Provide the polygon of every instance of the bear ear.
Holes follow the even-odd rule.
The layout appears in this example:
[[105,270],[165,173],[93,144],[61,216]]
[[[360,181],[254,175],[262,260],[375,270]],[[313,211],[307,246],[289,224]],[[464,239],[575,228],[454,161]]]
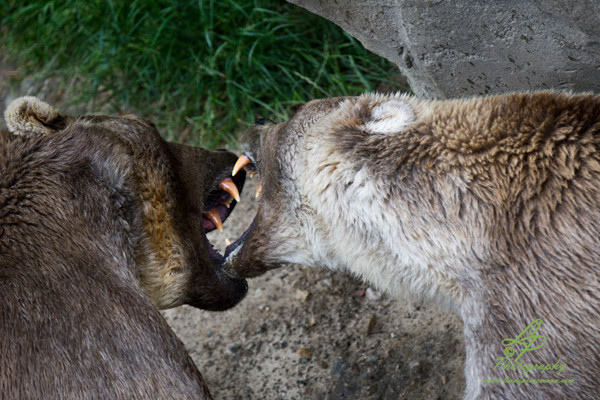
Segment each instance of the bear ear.
[[416,119],[413,111],[407,103],[398,99],[391,99],[379,104],[372,109],[369,121],[365,124],[367,130],[373,133],[386,134],[400,132]]
[[5,110],[5,118],[6,124],[10,132],[16,135],[33,135],[44,134],[53,132],[66,128],[66,123],[64,117],[60,115],[56,109],[35,97],[28,96],[18,98],[12,101]]

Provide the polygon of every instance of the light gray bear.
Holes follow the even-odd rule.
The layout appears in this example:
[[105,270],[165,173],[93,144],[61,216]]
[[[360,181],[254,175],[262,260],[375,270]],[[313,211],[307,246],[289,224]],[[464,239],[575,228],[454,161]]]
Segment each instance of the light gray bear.
[[359,97],[316,100],[299,107],[287,123],[254,126],[246,133],[244,153],[237,166],[260,171],[262,194],[255,220],[240,242],[228,249],[226,270],[235,277],[252,277],[288,262],[347,270],[393,296],[410,296],[433,301],[459,314],[463,318],[466,349],[466,399],[600,399],[600,96],[549,91],[444,101],[426,101],[407,96],[367,94]]

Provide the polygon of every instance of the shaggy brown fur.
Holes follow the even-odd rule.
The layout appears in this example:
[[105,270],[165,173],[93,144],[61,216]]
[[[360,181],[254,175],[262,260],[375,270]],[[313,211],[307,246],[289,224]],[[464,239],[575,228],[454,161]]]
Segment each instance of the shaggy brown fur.
[[[264,189],[256,220],[244,243],[229,255],[230,270],[240,276],[255,276],[288,261],[346,269],[393,295],[410,295],[434,300],[463,316],[467,350],[466,369],[466,399],[600,399],[600,159],[600,96],[544,92],[458,100],[428,102],[405,96],[366,95],[356,98],[319,100],[305,104],[288,123],[255,127],[248,131],[246,152],[261,172]],[[522,383],[490,382],[489,379],[557,379],[561,382]],[[556,366],[553,370],[524,372],[523,368],[540,364]],[[523,332],[522,340],[512,345],[517,353],[510,355],[509,343]],[[499,363],[510,359],[516,369],[503,369]],[[543,322],[525,329],[538,318]]]
[[12,102],[4,115],[11,133],[0,136],[0,362],[0,398],[12,399],[74,398],[81,399],[209,399],[210,395],[194,363],[156,308],[173,307],[184,303],[211,310],[222,310],[233,306],[243,298],[247,290],[245,281],[227,277],[209,254],[202,226],[202,213],[206,200],[219,181],[230,174],[235,155],[221,151],[214,152],[165,142],[151,123],[132,115],[120,117],[96,116],[72,117],[62,115],[36,98],[22,98]]

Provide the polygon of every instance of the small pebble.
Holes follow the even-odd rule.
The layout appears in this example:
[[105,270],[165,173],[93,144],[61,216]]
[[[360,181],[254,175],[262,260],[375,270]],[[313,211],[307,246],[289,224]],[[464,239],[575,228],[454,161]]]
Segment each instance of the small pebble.
[[226,346],[226,352],[231,355],[236,355],[240,352],[241,348],[241,346],[239,343],[235,342],[231,343]]
[[367,327],[366,335],[368,336],[373,332],[377,322],[377,318],[375,314],[373,314],[369,320]]
[[301,301],[305,302],[308,298],[310,294],[310,292],[309,291],[297,289],[295,294],[295,298]]
[[412,361],[409,365],[409,369],[415,371],[415,370],[419,370],[421,366],[421,363],[418,361]]
[[303,357],[309,358],[312,356],[312,352],[310,349],[306,348],[303,347],[298,350],[298,354]]

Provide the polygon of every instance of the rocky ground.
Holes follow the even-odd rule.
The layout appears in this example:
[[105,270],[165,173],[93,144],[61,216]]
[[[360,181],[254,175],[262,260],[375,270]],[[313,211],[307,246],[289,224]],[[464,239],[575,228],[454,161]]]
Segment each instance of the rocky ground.
[[[215,399],[437,399],[459,399],[464,389],[463,365],[465,356],[461,322],[459,318],[430,304],[412,304],[384,296],[347,274],[302,266],[290,265],[249,281],[250,288],[247,298],[234,309],[219,314],[185,307],[164,311],[163,315],[184,343],[203,374]],[[49,82],[38,83],[26,81],[16,90],[7,88],[4,80],[12,71],[0,64],[0,107],[2,111],[10,100],[20,95],[36,95],[57,106],[70,88],[59,90]],[[253,197],[257,182],[248,180],[240,205],[225,223],[226,236],[233,240],[247,228],[255,213],[257,204]],[[224,244],[224,236],[214,232],[211,241]]]

